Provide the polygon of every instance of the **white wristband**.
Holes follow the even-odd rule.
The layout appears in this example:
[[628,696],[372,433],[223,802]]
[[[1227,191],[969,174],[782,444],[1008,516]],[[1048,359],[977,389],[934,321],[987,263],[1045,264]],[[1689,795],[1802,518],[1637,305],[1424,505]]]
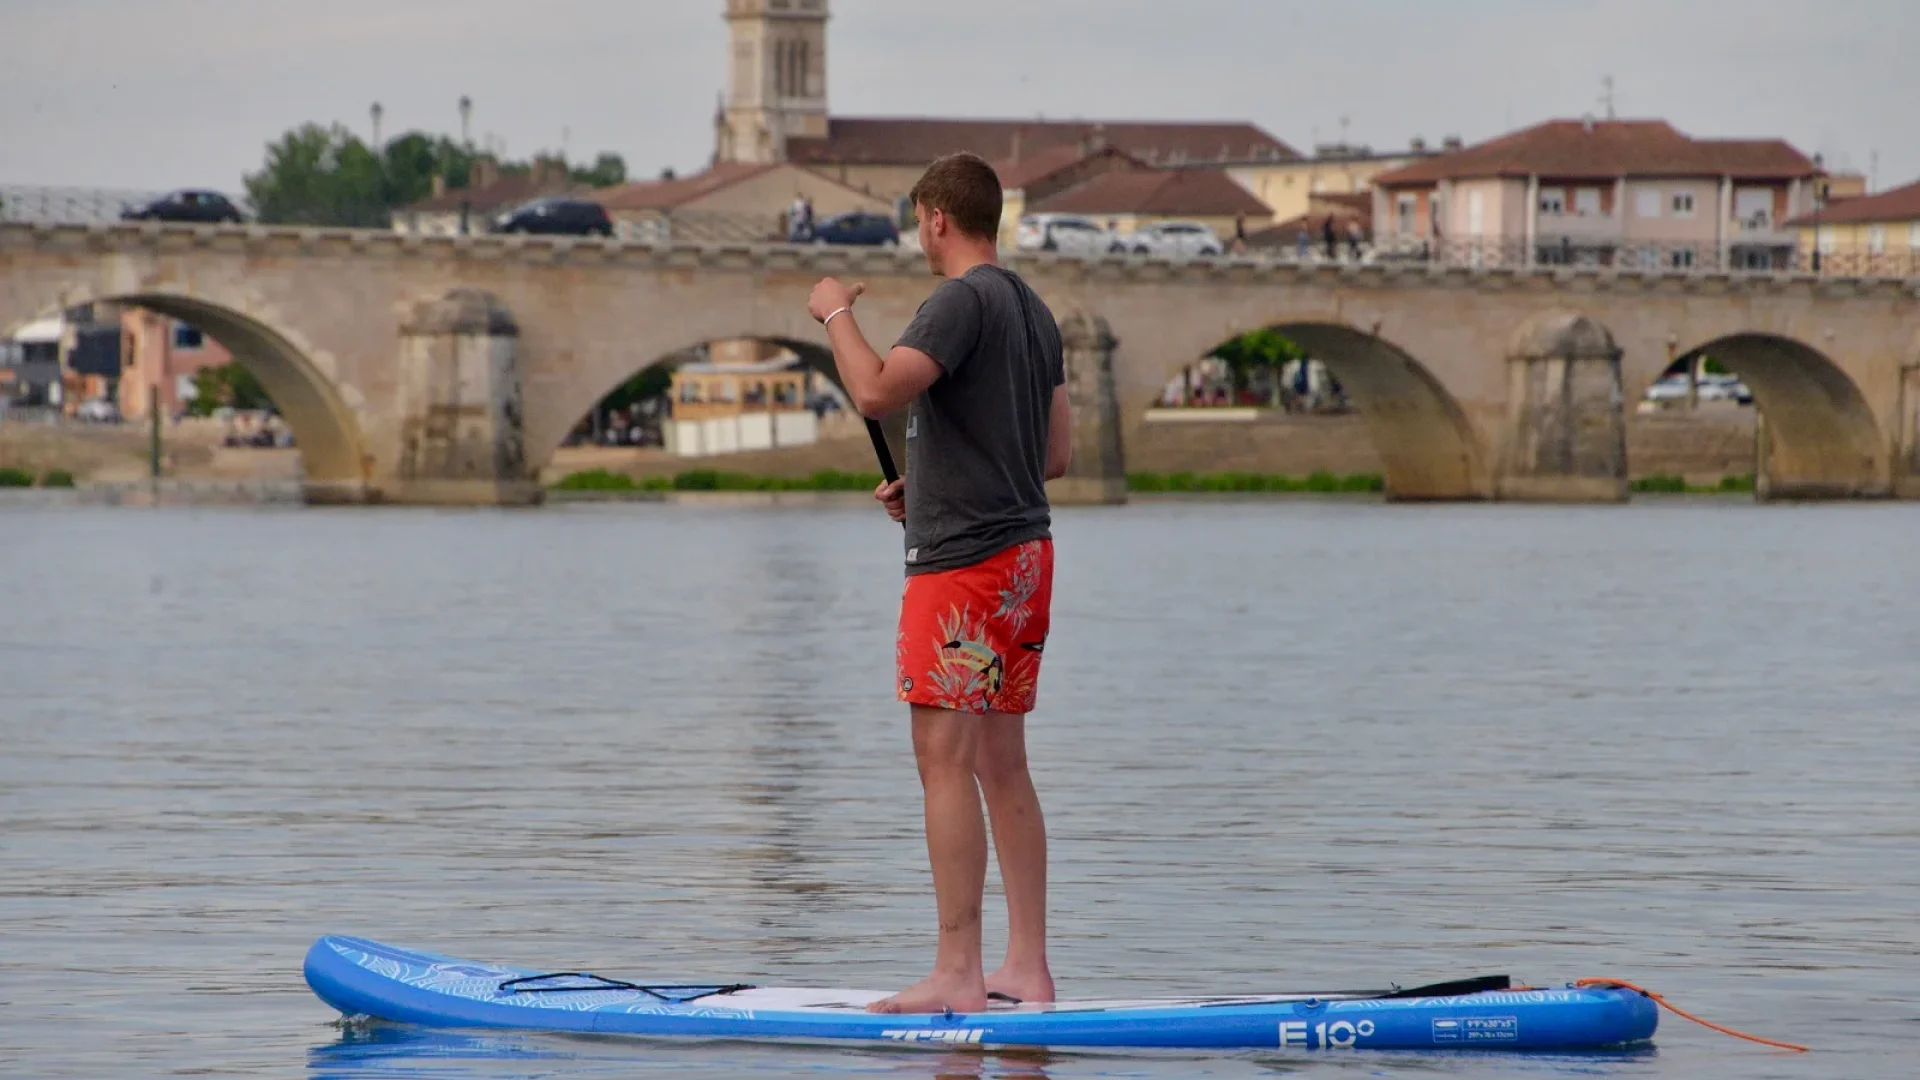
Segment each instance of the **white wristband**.
[[829,314],[822,323],[824,329],[829,326],[833,318],[841,314],[849,312],[851,309],[850,305],[838,309]]

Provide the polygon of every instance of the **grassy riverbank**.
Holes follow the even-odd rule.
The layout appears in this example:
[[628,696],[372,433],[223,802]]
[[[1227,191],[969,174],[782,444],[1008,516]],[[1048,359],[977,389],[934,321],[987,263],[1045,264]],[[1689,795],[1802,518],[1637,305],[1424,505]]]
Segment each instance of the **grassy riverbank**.
[[1717,485],[1689,484],[1682,476],[1657,474],[1636,478],[1630,482],[1630,490],[1637,494],[1752,494],[1756,488],[1753,475],[1724,475]]
[[602,468],[570,474],[552,486],[557,491],[616,492],[716,491],[739,492],[766,491],[851,491],[870,492],[882,483],[882,475],[824,470],[799,478],[761,476],[714,470],[690,470],[669,476],[651,476],[641,479]]

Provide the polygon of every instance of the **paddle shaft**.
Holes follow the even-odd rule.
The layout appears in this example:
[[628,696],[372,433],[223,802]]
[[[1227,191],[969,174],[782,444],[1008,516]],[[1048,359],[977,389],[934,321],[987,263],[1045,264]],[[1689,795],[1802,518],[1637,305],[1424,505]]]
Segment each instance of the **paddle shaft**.
[[[888,444],[879,423],[872,419],[866,419],[866,426],[884,478],[889,484],[900,478]],[[901,522],[904,530],[906,524]]]

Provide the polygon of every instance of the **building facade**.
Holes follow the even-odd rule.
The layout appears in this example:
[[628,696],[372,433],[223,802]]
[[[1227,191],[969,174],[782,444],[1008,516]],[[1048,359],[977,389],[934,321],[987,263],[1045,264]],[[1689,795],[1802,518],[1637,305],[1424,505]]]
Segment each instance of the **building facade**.
[[1422,139],[1413,139],[1406,151],[1376,152],[1369,147],[1341,143],[1316,145],[1312,157],[1234,162],[1224,166],[1229,176],[1272,209],[1271,223],[1286,223],[1315,213],[1314,199],[1331,195],[1370,194],[1375,177],[1442,153],[1462,148],[1458,138],[1448,137],[1439,148],[1432,148]]
[[728,0],[725,13],[730,39],[725,89],[715,115],[714,164],[763,164],[791,161],[865,193],[892,201],[904,196],[932,160],[953,152],[970,151],[993,163],[1070,147],[1084,154],[1108,145],[1155,166],[1170,167],[1208,163],[1291,160],[1299,156],[1292,148],[1250,123],[1123,122],[832,116],[826,95],[828,0]]
[[1881,193],[1838,199],[1831,190],[1827,191],[1828,204],[1785,223],[1795,232],[1801,265],[1834,275],[1920,275],[1920,180],[1910,184]]
[[1437,251],[1443,259],[1476,265],[1534,265],[1544,263],[1686,268],[1776,269],[1790,265],[1796,240],[1785,221],[1812,208],[1815,180],[1825,174],[1818,164],[1781,140],[1694,139],[1657,120],[1554,120],[1375,176],[1373,222],[1378,244],[1390,251]]

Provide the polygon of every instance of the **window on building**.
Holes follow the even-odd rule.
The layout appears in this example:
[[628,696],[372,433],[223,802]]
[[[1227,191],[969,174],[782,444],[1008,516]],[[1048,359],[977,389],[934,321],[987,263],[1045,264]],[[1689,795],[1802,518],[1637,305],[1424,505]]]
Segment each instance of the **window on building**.
[[1870,253],[1875,255],[1884,254],[1886,247],[1886,229],[1884,225],[1871,225],[1868,230],[1867,246]]
[[1691,218],[1695,211],[1695,202],[1694,195],[1689,192],[1678,192],[1673,195],[1671,204],[1673,216],[1677,218]]
[[1484,223],[1484,206],[1483,193],[1478,190],[1469,191],[1468,200],[1468,233],[1477,236],[1482,234]]
[[1915,221],[1909,225],[1909,247],[1916,251],[1920,251],[1920,221]]
[[1661,217],[1662,192],[1652,189],[1638,191],[1636,198],[1636,213],[1638,217],[1645,219],[1652,219]]
[[1692,248],[1680,248],[1671,252],[1671,265],[1676,268],[1691,268],[1695,263],[1695,254]]
[[184,323],[175,323],[173,330],[173,348],[183,350],[193,350],[202,348],[204,344],[204,339],[200,329]]
[[1601,191],[1596,188],[1580,188],[1575,191],[1574,200],[1575,211],[1578,216],[1599,216],[1601,212]]
[[1543,191],[1540,196],[1539,210],[1541,214],[1559,216],[1565,213],[1565,196],[1563,191]]
[[1831,226],[1822,226],[1818,228],[1817,243],[1819,251],[1824,254],[1831,254],[1835,249],[1837,241],[1835,229]]
[[[1402,234],[1412,234],[1415,230],[1416,200],[1412,194],[1402,194],[1397,197],[1396,206],[1397,231]],[[1920,231],[1920,225],[1916,225],[1916,229]]]
[[1742,188],[1735,191],[1735,218],[1742,226],[1749,229],[1765,229],[1769,227],[1773,204],[1773,191],[1767,188]]

